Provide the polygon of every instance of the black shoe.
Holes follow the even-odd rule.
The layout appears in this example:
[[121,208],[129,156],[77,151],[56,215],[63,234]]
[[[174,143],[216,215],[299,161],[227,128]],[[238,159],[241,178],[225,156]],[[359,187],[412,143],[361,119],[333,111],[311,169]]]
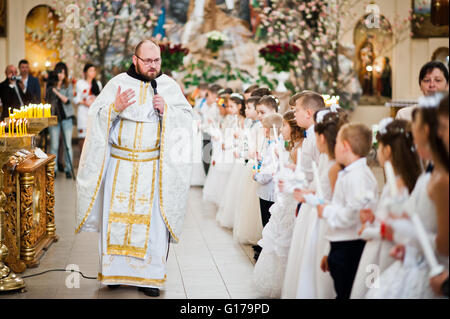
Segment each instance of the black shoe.
[[156,288],[138,287],[138,290],[143,292],[146,295],[152,297],[156,297],[160,296],[160,290],[157,288]]
[[72,179],[72,174],[70,172],[66,172],[66,179]]
[[108,288],[112,290],[115,289],[119,288],[121,286],[119,285],[107,285]]
[[252,247],[255,252],[256,253],[257,253],[261,252],[262,248],[262,247],[258,245],[256,245],[252,246]]

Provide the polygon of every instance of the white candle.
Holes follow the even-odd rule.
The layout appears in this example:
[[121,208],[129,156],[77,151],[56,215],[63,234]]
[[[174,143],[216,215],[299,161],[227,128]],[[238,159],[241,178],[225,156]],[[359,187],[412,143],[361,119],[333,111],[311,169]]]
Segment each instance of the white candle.
[[396,182],[396,180],[393,168],[391,163],[389,162],[391,161],[386,161],[384,165],[384,168],[386,176],[387,183],[389,186],[390,192],[392,197],[396,197],[398,194],[398,190]]
[[300,146],[297,150],[297,155],[296,166],[295,173],[300,172],[301,168],[301,153],[302,149]]
[[317,166],[315,162],[313,161],[312,163],[314,178],[316,186],[316,194],[319,199],[323,200],[324,198],[323,191],[321,187],[319,175]]
[[275,124],[273,124],[273,128],[275,143],[278,148],[278,142],[279,144],[277,130],[275,126]]
[[272,173],[276,173],[277,171],[277,157],[275,151],[275,147],[271,147],[272,159],[273,159],[272,166]]
[[432,277],[438,275],[444,271],[444,267],[438,263],[437,259],[435,255],[429,239],[426,232],[422,222],[417,214],[409,212],[409,214],[413,223],[418,236],[419,237],[419,241],[422,247],[425,257],[430,268],[429,276]]

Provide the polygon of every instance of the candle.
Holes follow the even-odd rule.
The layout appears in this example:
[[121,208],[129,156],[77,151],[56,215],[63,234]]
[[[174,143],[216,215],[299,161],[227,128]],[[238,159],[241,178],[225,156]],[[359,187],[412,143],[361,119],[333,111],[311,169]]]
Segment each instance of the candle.
[[275,141],[276,144],[278,144],[278,140],[277,127],[276,129],[275,124],[273,124],[273,129]]
[[27,134],[27,127],[28,121],[26,118],[24,121],[24,130],[26,136]]
[[319,200],[323,200],[324,198],[323,191],[321,187],[320,179],[317,166],[315,162],[313,161],[312,163],[314,178],[316,186],[316,194]]
[[430,269],[429,277],[433,277],[443,272],[444,268],[443,266],[439,264],[435,255],[429,239],[425,229],[420,218],[416,213],[408,212],[413,223],[425,256]]
[[398,194],[398,190],[396,182],[396,180],[393,168],[391,163],[389,162],[391,161],[386,161],[384,165],[385,172],[386,176],[387,183],[389,186],[390,192],[392,197],[396,197]]
[[276,173],[277,171],[277,159],[275,151],[275,147],[271,147],[272,159],[273,159],[272,166],[272,173]]
[[300,173],[301,169],[301,153],[302,149],[300,146],[297,150],[297,157],[295,173],[297,176]]

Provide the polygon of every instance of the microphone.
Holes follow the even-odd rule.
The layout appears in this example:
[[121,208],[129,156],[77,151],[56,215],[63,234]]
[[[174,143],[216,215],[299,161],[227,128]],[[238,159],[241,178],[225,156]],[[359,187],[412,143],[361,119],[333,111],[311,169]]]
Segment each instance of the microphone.
[[[150,82],[154,92],[155,97],[158,94],[157,89],[157,83],[155,79],[152,79]],[[156,109],[156,111],[158,114],[158,116],[161,116],[159,109]]]
[[157,84],[156,80],[152,79],[154,80],[149,81],[151,82],[151,85],[154,91],[155,96],[156,95],[158,94],[157,91]]

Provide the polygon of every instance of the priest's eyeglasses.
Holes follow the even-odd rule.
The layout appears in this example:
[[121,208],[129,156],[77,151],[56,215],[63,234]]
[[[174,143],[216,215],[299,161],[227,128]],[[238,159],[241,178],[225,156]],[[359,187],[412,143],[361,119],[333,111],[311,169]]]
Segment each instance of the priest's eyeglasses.
[[146,65],[150,65],[154,63],[157,65],[159,65],[161,62],[161,58],[151,59],[143,59],[140,57],[136,55],[135,56],[142,61]]

